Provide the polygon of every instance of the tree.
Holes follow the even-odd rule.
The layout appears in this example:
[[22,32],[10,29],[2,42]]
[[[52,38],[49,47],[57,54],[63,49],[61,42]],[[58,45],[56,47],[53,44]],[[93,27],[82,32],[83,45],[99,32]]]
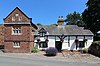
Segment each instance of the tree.
[[73,25],[84,26],[86,24],[82,21],[82,17],[81,14],[77,13],[76,12],[75,10],[74,12],[67,15],[66,17],[67,17],[65,21],[67,24],[68,25]]
[[86,4],[87,7],[82,14],[83,20],[85,23],[87,28],[89,29],[96,35],[97,32],[100,31],[100,0],[88,0]]
[[57,24],[51,24],[51,26],[57,26]]
[[43,24],[37,23],[38,26],[41,26]]

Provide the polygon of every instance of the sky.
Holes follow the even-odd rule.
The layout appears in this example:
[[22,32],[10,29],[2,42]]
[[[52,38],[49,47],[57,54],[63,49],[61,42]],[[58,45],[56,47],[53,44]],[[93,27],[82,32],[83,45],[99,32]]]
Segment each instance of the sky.
[[64,16],[64,19],[66,19],[66,15],[70,14],[68,13],[73,13],[75,11],[81,13],[86,9],[86,5],[85,5],[87,1],[88,0],[0,0],[0,24],[3,24],[4,23],[3,18],[5,18],[15,7],[19,7],[30,19],[31,17],[34,24],[40,23],[45,25],[56,24],[58,19],[58,16]]

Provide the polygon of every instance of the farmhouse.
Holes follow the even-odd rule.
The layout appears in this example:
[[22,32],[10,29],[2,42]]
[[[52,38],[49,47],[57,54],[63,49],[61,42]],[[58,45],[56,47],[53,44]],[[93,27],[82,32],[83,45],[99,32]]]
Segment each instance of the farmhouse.
[[34,34],[34,47],[37,47],[42,50],[47,48],[50,47],[54,47],[58,49],[58,51],[65,50],[71,51],[75,51],[82,50],[84,48],[88,48],[91,44],[93,41],[93,33],[89,30],[83,28],[85,27],[79,27],[76,25],[64,25],[64,21],[63,17],[60,17],[59,15],[57,23],[59,24],[56,26],[45,25],[41,26],[37,26],[38,28],[38,29]]

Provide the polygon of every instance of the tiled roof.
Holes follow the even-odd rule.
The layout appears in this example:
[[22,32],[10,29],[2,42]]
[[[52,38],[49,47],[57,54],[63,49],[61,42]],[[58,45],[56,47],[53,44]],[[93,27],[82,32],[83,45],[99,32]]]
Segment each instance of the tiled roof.
[[35,33],[35,35],[38,35],[38,31],[42,28],[43,28],[47,31],[49,35],[63,35],[61,34],[68,35],[93,35],[93,33],[89,30],[82,28],[84,27],[78,27],[77,25],[73,25],[59,26],[52,26],[48,25],[44,25],[42,26],[38,26],[38,29]]

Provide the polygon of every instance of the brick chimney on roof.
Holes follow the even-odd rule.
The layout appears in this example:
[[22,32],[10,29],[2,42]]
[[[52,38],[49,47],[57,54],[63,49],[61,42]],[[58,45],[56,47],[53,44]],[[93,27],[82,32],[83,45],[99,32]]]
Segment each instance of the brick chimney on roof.
[[58,16],[58,22],[57,20],[58,25],[64,25],[64,20],[63,16]]

